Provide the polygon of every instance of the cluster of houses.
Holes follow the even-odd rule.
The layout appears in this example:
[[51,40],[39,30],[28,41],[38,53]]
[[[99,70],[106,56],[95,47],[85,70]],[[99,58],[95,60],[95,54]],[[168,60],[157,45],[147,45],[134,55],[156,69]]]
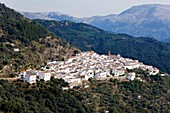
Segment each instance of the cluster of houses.
[[135,78],[135,72],[127,73],[127,70],[131,70],[137,68],[139,68],[143,70],[148,70],[149,74],[152,75],[156,75],[159,71],[160,70],[152,66],[146,65],[142,63],[137,60],[133,60],[128,58],[124,58],[119,55],[111,55],[110,52],[106,55],[100,55],[92,51],[87,51],[89,52],[83,52],[65,61],[55,61],[47,63],[47,66],[42,68],[43,71],[32,71],[34,70],[28,71],[23,71],[19,73],[21,74],[26,82],[32,83],[36,82],[36,79],[42,79],[45,81],[50,80],[51,76],[55,76],[54,77],[59,79],[61,78],[70,84],[71,87],[81,84],[82,84],[82,82],[94,77],[97,78],[104,78],[117,76],[116,77],[127,75],[127,79],[132,80],[136,79]]
[[47,81],[51,79],[51,72],[49,71],[44,71],[30,70],[24,71],[26,70],[22,70],[21,72],[20,70],[19,76],[24,80],[29,83],[35,83],[37,79]]

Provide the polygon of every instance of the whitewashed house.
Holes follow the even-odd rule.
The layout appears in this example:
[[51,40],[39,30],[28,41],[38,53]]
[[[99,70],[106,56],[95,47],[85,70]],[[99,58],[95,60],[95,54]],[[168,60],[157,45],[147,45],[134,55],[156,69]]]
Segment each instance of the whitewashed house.
[[125,70],[121,69],[114,69],[113,71],[112,69],[112,74],[114,74],[114,76],[118,76],[123,75],[125,74]]
[[19,52],[19,48],[15,48],[13,49],[15,52]]
[[130,69],[128,70],[134,69],[134,66],[132,65],[125,65],[124,68],[126,69]]
[[65,81],[69,83],[74,83],[72,82],[77,83],[81,83],[81,78],[77,78],[71,77],[73,78],[64,79]]
[[103,70],[101,69],[96,71],[95,69],[95,77],[102,78],[107,78],[105,77],[110,76],[110,70]]
[[82,71],[80,74],[81,80],[84,81],[85,79],[85,81],[89,79],[88,74],[87,76],[86,71]]
[[56,61],[50,61],[52,62],[48,62],[47,65],[56,64],[58,62]]
[[25,79],[26,82],[31,83],[35,83],[36,81],[36,74],[26,74]]
[[153,71],[153,66],[146,66],[146,69],[150,71]]
[[153,75],[155,75],[159,73],[159,69],[155,68],[153,68],[153,70],[148,74]]
[[40,72],[39,75],[39,79],[42,80],[47,81],[51,79],[51,72],[46,71],[44,72]]
[[131,81],[133,81],[135,79],[136,73],[134,72],[130,72],[132,73],[128,73],[127,79]]
[[25,77],[27,73],[25,70],[21,70],[19,73],[19,77],[21,77],[25,78]]
[[100,72],[98,77],[106,78],[107,76],[107,72]]
[[62,90],[69,90],[69,87],[62,87]]
[[91,78],[95,77],[94,76],[94,71],[92,70],[88,70],[86,74],[88,77],[88,79]]

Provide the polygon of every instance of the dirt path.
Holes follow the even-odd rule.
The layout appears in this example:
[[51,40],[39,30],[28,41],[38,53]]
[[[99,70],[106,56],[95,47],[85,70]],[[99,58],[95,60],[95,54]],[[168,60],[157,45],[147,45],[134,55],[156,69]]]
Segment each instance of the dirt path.
[[14,78],[0,78],[0,80],[4,80],[13,81],[19,79],[21,77],[16,77]]

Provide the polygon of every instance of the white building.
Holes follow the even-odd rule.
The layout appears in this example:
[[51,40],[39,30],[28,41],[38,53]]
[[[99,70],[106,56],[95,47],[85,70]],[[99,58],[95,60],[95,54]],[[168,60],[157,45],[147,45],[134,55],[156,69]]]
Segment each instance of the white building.
[[85,81],[89,79],[89,77],[86,73],[86,71],[82,71],[80,74],[81,80],[84,81],[85,79]]
[[95,77],[103,78],[107,78],[105,77],[110,76],[110,70],[106,70],[102,69],[104,70],[100,69],[102,70],[95,70]]
[[87,81],[89,78],[93,78],[94,76],[94,71],[92,70],[88,70],[86,73],[86,74],[88,77]]
[[19,73],[19,76],[25,78],[26,74],[26,71],[25,70],[21,70]]
[[132,72],[130,73],[128,73],[127,79],[131,81],[133,81],[135,79],[136,73]]
[[26,82],[31,83],[35,83],[36,81],[36,74],[26,74],[25,79]]
[[132,65],[125,65],[124,68],[126,69],[130,69],[128,70],[134,69],[134,66]]
[[114,73],[114,76],[118,76],[123,75],[125,74],[125,70],[121,69],[113,69],[112,72],[113,75]]
[[39,79],[42,80],[46,81],[50,80],[51,76],[51,73],[47,71],[45,72],[40,72],[39,75]]
[[159,69],[155,68],[153,68],[153,70],[148,74],[153,75],[155,75],[159,73]]
[[81,78],[67,78],[69,79],[64,79],[65,81],[69,83],[74,83],[72,82],[77,83],[81,83]]
[[15,48],[13,49],[15,52],[19,52],[19,48]]
[[100,72],[98,76],[99,77],[101,77],[106,78],[107,76],[107,72]]
[[62,87],[63,90],[69,90],[69,87]]

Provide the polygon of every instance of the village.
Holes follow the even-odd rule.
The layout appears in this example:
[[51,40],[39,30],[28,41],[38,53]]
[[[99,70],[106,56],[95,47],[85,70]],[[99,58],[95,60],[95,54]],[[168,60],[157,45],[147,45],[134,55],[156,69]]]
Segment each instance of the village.
[[155,75],[159,73],[159,69],[156,68],[152,66],[146,65],[141,62],[137,60],[133,60],[129,58],[124,58],[120,55],[111,55],[109,51],[107,55],[100,55],[92,51],[87,51],[89,52],[82,52],[64,61],[56,61],[48,62],[46,66],[41,68],[41,70],[26,70],[20,71],[19,76],[22,77],[25,82],[31,83],[35,83],[37,79],[40,80],[49,81],[52,76],[55,78],[59,79],[63,79],[65,82],[69,83],[69,88],[73,88],[74,86],[78,86],[82,84],[83,82],[88,80],[91,78],[95,78],[98,80],[105,80],[108,78],[117,78],[117,79],[122,77],[126,79],[127,80],[132,81],[136,79],[137,79],[141,81],[143,80],[139,77],[136,77],[136,73],[134,72],[128,72],[127,70],[137,69],[139,68],[143,70],[147,70],[149,72],[148,76],[151,75]]

